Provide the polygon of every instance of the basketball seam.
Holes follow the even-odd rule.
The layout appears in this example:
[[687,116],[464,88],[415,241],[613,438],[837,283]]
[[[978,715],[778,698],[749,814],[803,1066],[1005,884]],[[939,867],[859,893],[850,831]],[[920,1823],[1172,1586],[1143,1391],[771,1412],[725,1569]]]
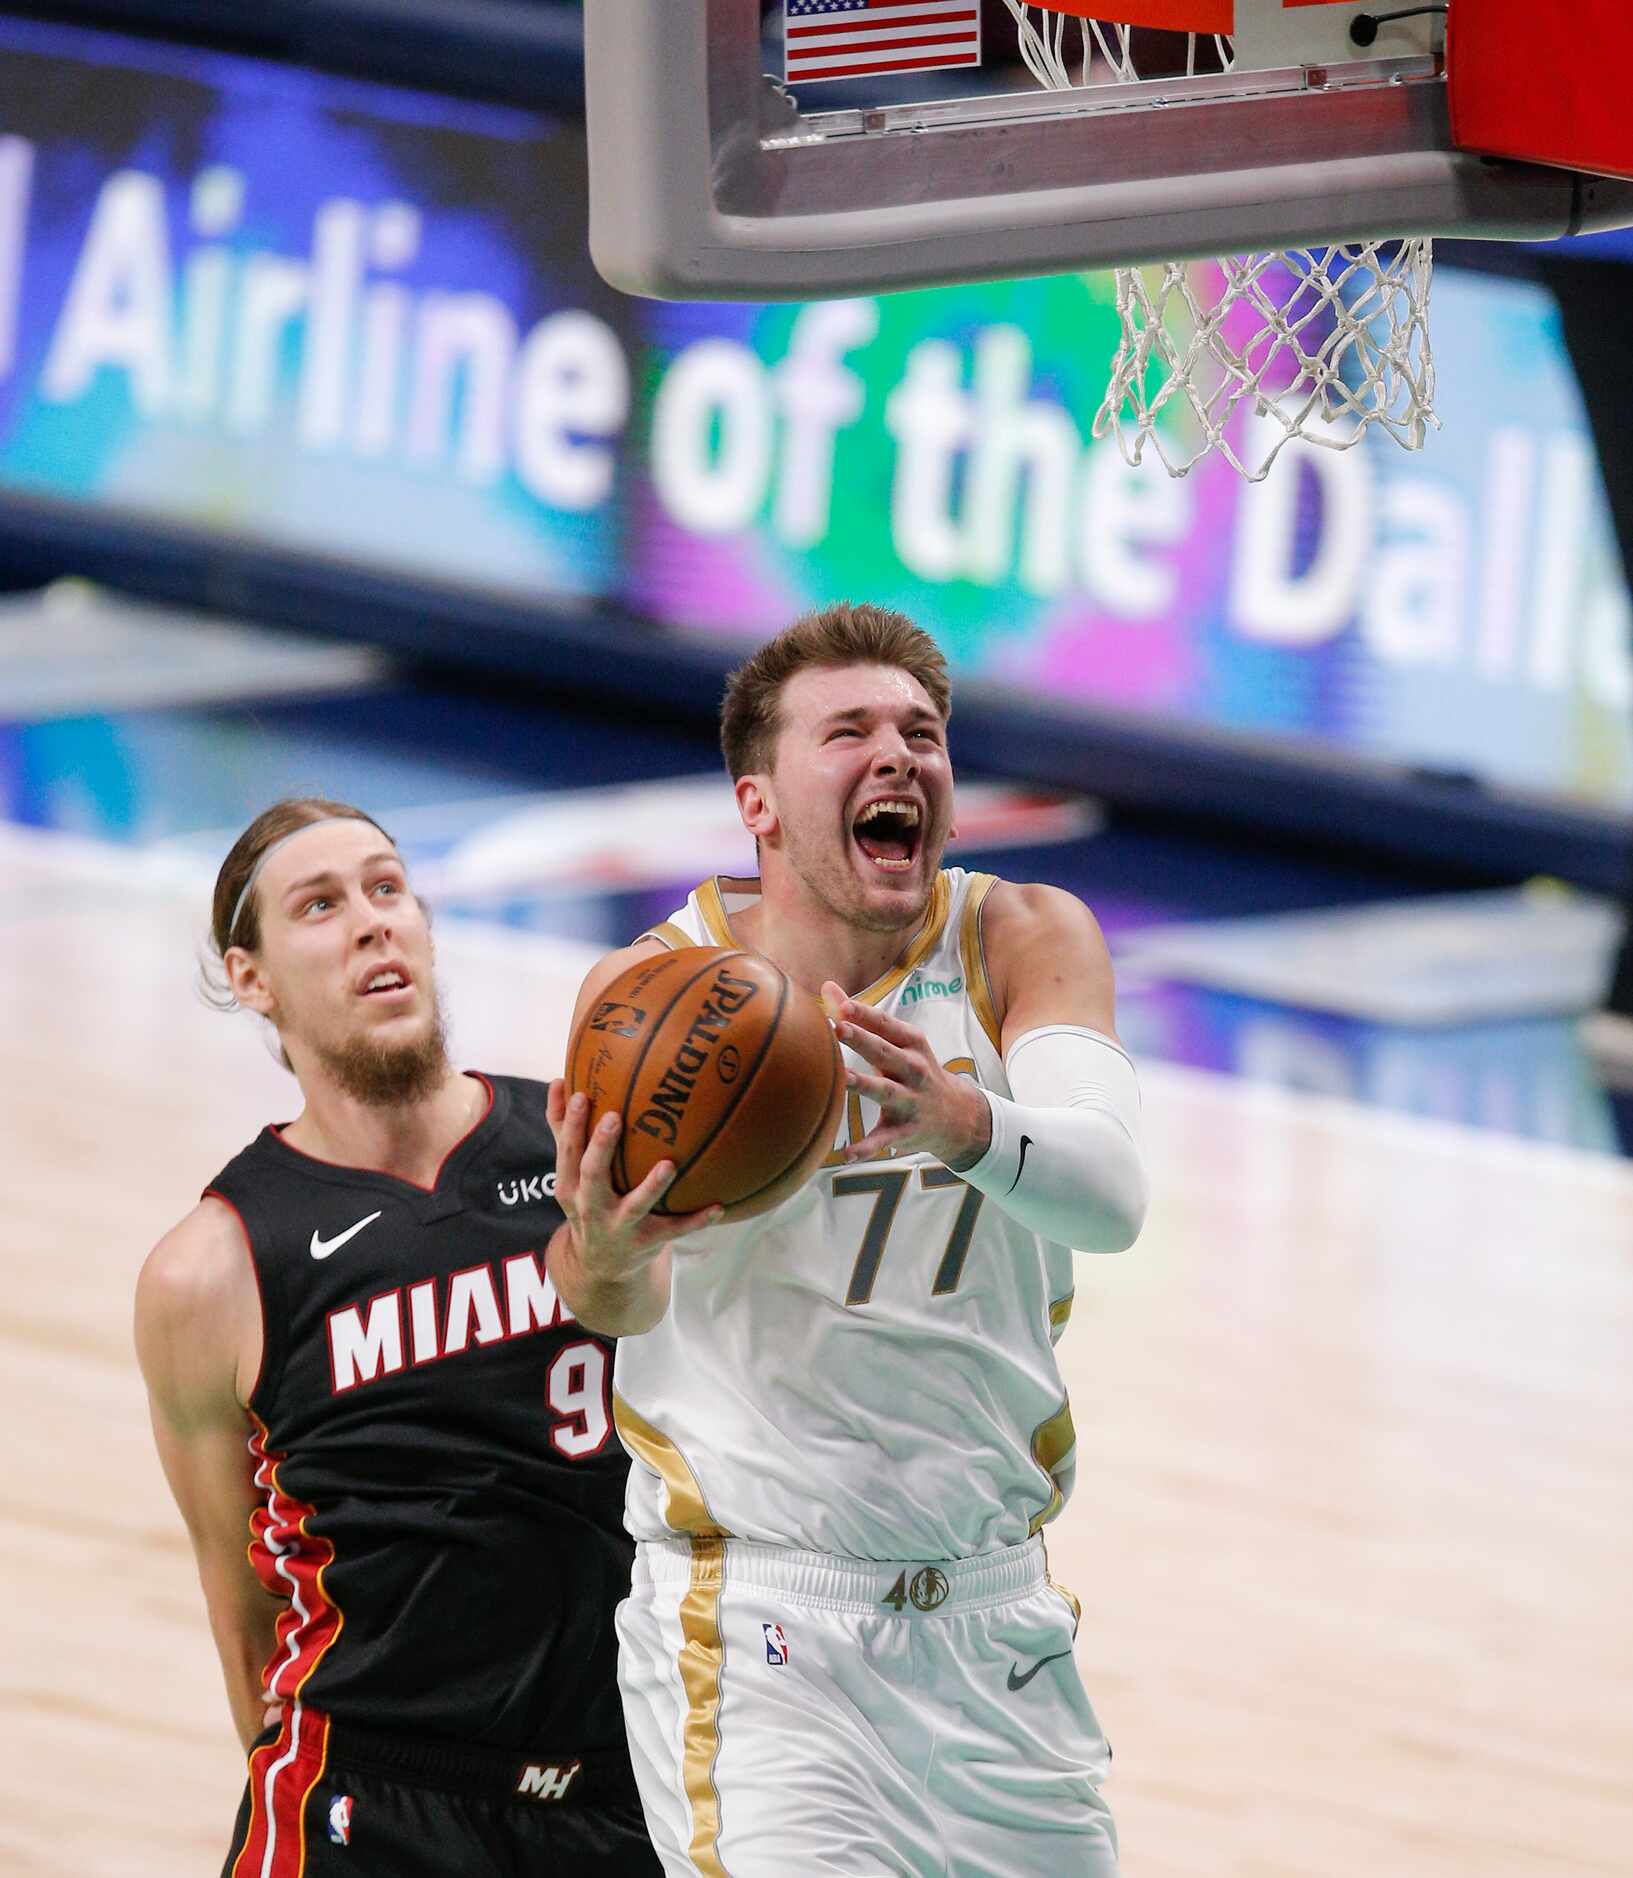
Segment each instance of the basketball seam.
[[[704,964],[678,987],[654,1020],[626,1076],[620,1109],[627,1109],[648,1053],[668,1016],[679,1001],[693,985],[724,961],[717,956]],[[612,1171],[616,1181],[629,1179],[625,1154],[625,1137],[628,1123],[625,1115],[625,1128],[621,1128]],[[671,1187],[680,1179],[682,1170],[678,1169]],[[663,1211],[661,1199],[656,1211]],[[670,956],[682,956],[676,952]]]
[[[822,1106],[822,1112],[797,1157],[788,1164],[792,1166],[809,1154],[824,1129],[840,1068],[839,1052],[835,1049],[830,1059],[831,1065],[830,1086]],[[774,1180],[768,1181],[746,1198],[751,1201],[781,1179],[785,1178],[788,1171],[786,1167]]]
[[[779,988],[777,1007],[758,1052],[730,1103],[722,1112],[707,1136],[697,1146],[684,1164],[677,1163],[677,1170],[669,1190],[673,1189],[697,1163],[735,1114],[763,1063],[777,1034],[786,1007],[790,981],[777,967]],[[669,1213],[664,1199],[660,1199],[655,1211],[664,1214]],[[763,1191],[768,1182],[755,1192]]]

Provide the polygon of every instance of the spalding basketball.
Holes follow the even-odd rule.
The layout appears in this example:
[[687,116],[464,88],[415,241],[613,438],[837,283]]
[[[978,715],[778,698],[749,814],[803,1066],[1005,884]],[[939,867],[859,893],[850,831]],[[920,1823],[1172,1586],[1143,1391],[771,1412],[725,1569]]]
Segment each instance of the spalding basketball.
[[698,946],[643,958],[609,983],[582,1017],[568,1044],[567,1090],[590,1097],[592,1127],[608,1109],[622,1117],[611,1182],[621,1194],[635,1189],[659,1161],[673,1160],[677,1176],[654,1211],[678,1216],[721,1203],[731,1221],[767,1211],[803,1184],[832,1148],[846,1091],[843,1066],[835,1036],[818,1000],[758,953]]

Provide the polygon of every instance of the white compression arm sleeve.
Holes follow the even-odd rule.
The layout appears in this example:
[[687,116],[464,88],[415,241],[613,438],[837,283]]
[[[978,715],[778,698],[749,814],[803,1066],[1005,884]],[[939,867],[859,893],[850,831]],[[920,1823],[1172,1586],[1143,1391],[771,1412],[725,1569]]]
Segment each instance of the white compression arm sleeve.
[[1147,1186],[1140,1141],[1140,1104],[1134,1065],[1114,1039],[1088,1028],[1060,1025],[1029,1030],[1012,1045],[1005,1062],[1014,1100],[982,1090],[992,1113],[992,1142],[979,1162],[959,1174],[1017,1220],[1050,1240],[1085,1251],[1110,1252],[1125,1250],[1137,1237],[1146,1215]]

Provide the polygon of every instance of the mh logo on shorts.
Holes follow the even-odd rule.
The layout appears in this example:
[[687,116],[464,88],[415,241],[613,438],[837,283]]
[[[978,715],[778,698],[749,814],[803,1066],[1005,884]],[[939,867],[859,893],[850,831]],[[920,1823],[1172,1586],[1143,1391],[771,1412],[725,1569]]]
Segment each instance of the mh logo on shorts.
[[515,1791],[518,1796],[556,1803],[566,1798],[568,1791],[581,1768],[581,1762],[575,1761],[564,1766],[533,1764],[525,1765],[518,1779]]
[[786,1666],[788,1659],[788,1643],[781,1623],[764,1622],[762,1626],[765,1640],[766,1656],[769,1665],[778,1667]]
[[331,1842],[344,1846],[349,1846],[353,1803],[352,1798],[348,1793],[332,1797],[330,1802],[328,1817],[328,1835]]

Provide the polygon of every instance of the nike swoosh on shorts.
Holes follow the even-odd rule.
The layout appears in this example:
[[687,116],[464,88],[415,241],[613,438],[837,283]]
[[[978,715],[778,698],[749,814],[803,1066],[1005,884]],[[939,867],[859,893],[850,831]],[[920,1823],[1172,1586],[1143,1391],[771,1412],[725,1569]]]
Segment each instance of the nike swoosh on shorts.
[[1013,1665],[1008,1675],[1007,1686],[1012,1693],[1025,1688],[1028,1684],[1046,1664],[1069,1656],[1073,1653],[1069,1649],[1041,1659],[1022,1675],[1017,1675],[1016,1669]]

